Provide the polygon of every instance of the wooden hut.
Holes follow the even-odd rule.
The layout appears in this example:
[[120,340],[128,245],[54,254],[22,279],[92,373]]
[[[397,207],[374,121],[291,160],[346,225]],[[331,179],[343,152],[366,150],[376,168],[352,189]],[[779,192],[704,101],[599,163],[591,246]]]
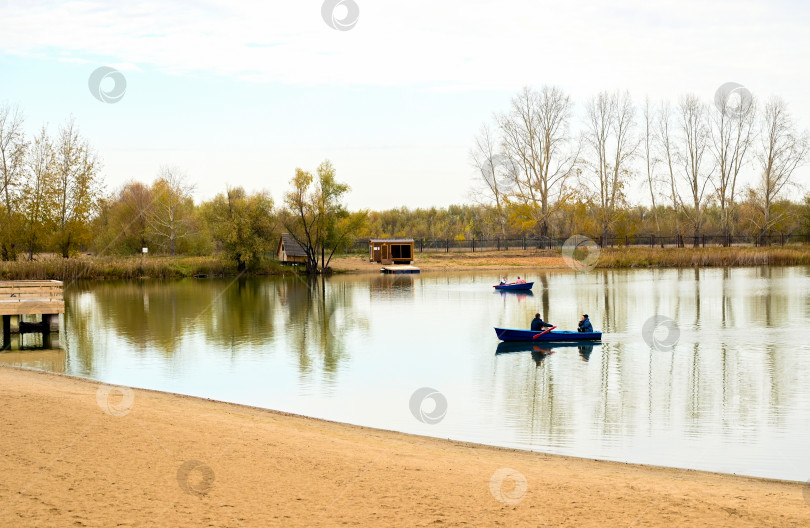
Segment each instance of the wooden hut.
[[280,238],[277,250],[277,256],[279,261],[283,263],[289,263],[294,265],[299,264],[306,264],[307,260],[307,254],[303,247],[288,233],[283,233]]
[[414,259],[414,240],[410,238],[371,238],[369,241],[369,261],[384,264],[411,264]]

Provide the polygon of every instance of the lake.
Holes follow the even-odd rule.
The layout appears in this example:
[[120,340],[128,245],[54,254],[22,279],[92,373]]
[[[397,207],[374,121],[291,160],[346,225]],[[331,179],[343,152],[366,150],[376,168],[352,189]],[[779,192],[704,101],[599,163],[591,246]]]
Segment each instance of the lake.
[[[582,457],[688,468],[802,481],[810,479],[810,345],[805,333],[810,316],[810,267],[769,268],[591,271],[514,271],[535,282],[533,295],[495,293],[496,272],[424,273],[420,275],[349,275],[311,281],[299,278],[272,278],[74,283],[65,288],[66,305],[60,350],[0,353],[0,363],[39,368],[106,382],[241,403],[343,422],[424,435]],[[580,313],[589,313],[595,329],[605,332],[601,345],[558,347],[542,344],[500,348],[492,327],[527,328],[536,311],[560,329],[575,330]],[[38,337],[30,335],[24,338],[32,346]]]

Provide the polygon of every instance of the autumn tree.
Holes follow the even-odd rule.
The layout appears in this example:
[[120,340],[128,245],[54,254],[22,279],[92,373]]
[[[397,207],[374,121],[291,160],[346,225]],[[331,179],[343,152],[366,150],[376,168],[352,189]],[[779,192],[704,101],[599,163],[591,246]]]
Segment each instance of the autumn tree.
[[100,253],[133,254],[140,253],[143,247],[149,247],[152,236],[148,222],[148,218],[154,201],[150,187],[142,182],[130,181],[123,186],[117,193],[107,199],[101,204],[97,222],[96,250]]
[[773,215],[774,202],[790,184],[796,169],[806,162],[810,146],[810,138],[807,131],[799,132],[786,104],[782,99],[775,97],[766,103],[761,121],[761,129],[760,142],[756,155],[759,173],[759,180],[754,188],[763,214],[763,220],[760,229],[762,237],[766,237],[773,225],[780,219],[780,215]]
[[308,172],[298,168],[290,183],[292,188],[285,196],[285,208],[282,212],[282,222],[286,230],[304,249],[307,255],[307,272],[313,274],[327,270],[332,257],[337,250],[344,247],[362,228],[368,215],[364,210],[353,214],[348,211],[343,203],[343,198],[349,190],[349,185],[337,181],[335,168],[330,161],[326,160],[317,169],[317,177]]
[[714,106],[708,109],[709,123],[710,145],[715,167],[715,189],[720,208],[720,219],[723,235],[727,236],[731,235],[732,219],[738,177],[746,161],[749,148],[753,140],[756,111],[756,102],[747,92],[738,94],[726,88],[718,92]]
[[585,157],[585,164],[595,179],[600,232],[603,241],[607,240],[610,228],[616,220],[625,201],[625,189],[631,175],[631,162],[640,143],[634,135],[635,119],[635,109],[629,94],[602,92],[589,101],[586,107],[586,129],[584,134],[585,142],[589,147]]
[[515,220],[527,229],[538,226],[541,236],[548,236],[551,215],[572,195],[567,183],[572,174],[579,150],[573,146],[569,133],[572,104],[569,96],[556,87],[545,86],[538,91],[526,87],[513,99],[509,111],[497,117],[503,151],[512,181],[510,199],[517,203]]
[[58,188],[55,170],[55,154],[52,140],[48,134],[47,129],[43,126],[33,140],[28,151],[26,160],[27,174],[23,187],[20,206],[22,219],[24,223],[23,232],[23,242],[29,260],[33,260],[35,253],[43,249],[48,240],[48,234],[53,231],[55,223],[54,212],[58,210]]
[[682,207],[683,211],[689,220],[694,232],[693,246],[698,247],[702,228],[705,221],[706,190],[711,180],[712,169],[710,161],[706,159],[710,139],[706,115],[706,106],[695,95],[687,95],[682,97],[678,107],[681,147],[679,156],[683,179],[687,185],[691,201],[689,207]]
[[24,183],[26,168],[25,164],[26,152],[28,146],[23,129],[24,120],[21,112],[18,108],[7,105],[0,105],[0,189],[2,204],[0,208],[0,257],[4,260],[16,260],[22,223],[19,213],[19,203]]
[[91,240],[90,222],[96,209],[102,190],[100,175],[101,164],[96,153],[87,140],[80,135],[74,120],[70,118],[59,130],[54,149],[54,161],[55,199],[56,211],[54,215],[55,223],[54,246],[65,259],[78,247],[87,243]]
[[212,235],[230,260],[235,262],[239,271],[244,271],[264,254],[271,250],[274,240],[276,221],[273,212],[273,201],[267,192],[258,192],[249,196],[242,187],[230,188],[218,195],[210,202],[204,204],[204,215],[210,227]]
[[164,166],[159,170],[158,177],[151,187],[152,202],[146,213],[146,221],[158,245],[171,255],[176,255],[178,242],[193,234],[193,203],[192,194],[194,186],[187,181],[187,177],[178,167]]

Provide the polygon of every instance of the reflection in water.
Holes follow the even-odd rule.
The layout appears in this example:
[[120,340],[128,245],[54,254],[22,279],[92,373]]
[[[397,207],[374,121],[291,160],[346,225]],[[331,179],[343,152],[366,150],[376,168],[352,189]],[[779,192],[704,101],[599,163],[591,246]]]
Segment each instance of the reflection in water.
[[[798,340],[810,313],[810,268],[750,268],[736,269],[545,272],[536,279],[535,295],[493,295],[490,273],[425,273],[421,275],[358,275],[316,279],[284,278],[86,283],[71,286],[65,293],[67,308],[63,337],[67,358],[35,362],[42,368],[118,383],[220,399],[383,428],[571,455],[806,480],[801,465],[810,437],[806,416],[810,414],[810,346]],[[605,332],[602,343],[538,344],[498,344],[492,327],[526,328],[537,311],[562,330],[575,330],[580,314],[589,313],[595,328]],[[432,427],[412,419],[407,402],[414,389],[433,386],[448,398],[448,415]],[[671,352],[652,351],[640,333],[646,320],[655,315],[670,317],[678,324],[680,340]]]
[[64,373],[66,370],[66,354],[65,350],[59,349],[43,350],[45,349],[30,349],[32,350],[12,351],[4,351],[0,352],[0,365],[36,369],[59,373]]

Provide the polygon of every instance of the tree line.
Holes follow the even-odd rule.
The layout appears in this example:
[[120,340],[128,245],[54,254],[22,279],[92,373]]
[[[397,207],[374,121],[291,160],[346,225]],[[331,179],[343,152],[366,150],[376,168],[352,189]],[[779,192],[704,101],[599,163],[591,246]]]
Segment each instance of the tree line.
[[[150,184],[132,181],[111,192],[104,187],[101,157],[71,117],[53,132],[43,125],[32,135],[26,134],[22,111],[10,105],[0,105],[0,260],[35,259],[40,253],[54,253],[67,258],[85,250],[97,255],[134,255],[149,247],[150,253],[173,255],[209,255],[220,251],[242,271],[275,250],[280,232],[290,232],[305,250],[307,271],[314,273],[327,268],[335,253],[351,247],[357,238],[369,236],[407,236],[419,239],[467,240],[473,238],[600,236],[712,234],[743,235],[810,233],[810,198],[797,199],[795,172],[807,161],[810,138],[798,128],[785,102],[776,97],[764,102],[720,92],[713,106],[687,94],[674,105],[667,103],[635,105],[627,92],[602,92],[588,101],[575,134],[572,99],[557,87],[526,88],[513,97],[509,108],[479,130],[470,157],[476,173],[471,203],[431,208],[349,211],[344,202],[350,187],[337,179],[335,167],[326,160],[313,172],[297,168],[278,205],[266,191],[250,192],[241,187],[229,187],[210,200],[194,203],[192,182],[180,167],[162,166]],[[650,204],[631,203],[626,194],[631,184],[643,185]],[[746,169],[756,176],[753,185],[741,186],[738,180]]]
[[101,172],[103,164],[91,143],[80,132],[74,119],[69,119],[53,133],[43,126],[33,138],[25,134],[23,113],[16,107],[0,104],[0,259],[7,261],[22,258],[32,260],[42,253],[55,253],[67,258],[85,250],[98,255],[135,255],[147,247],[150,252],[169,255],[207,255],[220,251],[242,271],[259,261],[261,257],[274,251],[281,231],[290,232],[307,252],[307,271],[314,273],[327,268],[334,253],[348,247],[366,226],[368,211],[350,212],[343,203],[350,186],[337,180],[335,167],[327,160],[313,173],[297,168],[282,203],[277,206],[267,191],[249,193],[242,187],[230,187],[210,200],[195,203],[193,197],[194,185],[182,169],[169,165],[161,167],[151,184],[132,180],[113,192],[106,192]]
[[[580,122],[574,122],[574,104],[569,95],[557,87],[525,88],[513,98],[507,111],[495,115],[492,123],[484,124],[475,139],[470,159],[477,170],[476,199],[490,210],[500,236],[516,231],[543,236],[561,236],[582,232],[601,237],[645,229],[648,234],[693,235],[695,241],[708,229],[717,234],[730,235],[801,229],[807,217],[807,205],[789,200],[788,190],[799,188],[794,180],[797,169],[807,161],[810,141],[807,131],[800,131],[785,101],[775,96],[761,103],[739,86],[723,85],[710,105],[691,93],[683,96],[675,104],[665,101],[655,104],[648,99],[636,106],[628,92],[600,92],[585,103]],[[632,204],[627,196],[630,184],[641,183],[650,199],[649,205]],[[754,183],[743,187],[739,179],[746,169],[754,175]]]

